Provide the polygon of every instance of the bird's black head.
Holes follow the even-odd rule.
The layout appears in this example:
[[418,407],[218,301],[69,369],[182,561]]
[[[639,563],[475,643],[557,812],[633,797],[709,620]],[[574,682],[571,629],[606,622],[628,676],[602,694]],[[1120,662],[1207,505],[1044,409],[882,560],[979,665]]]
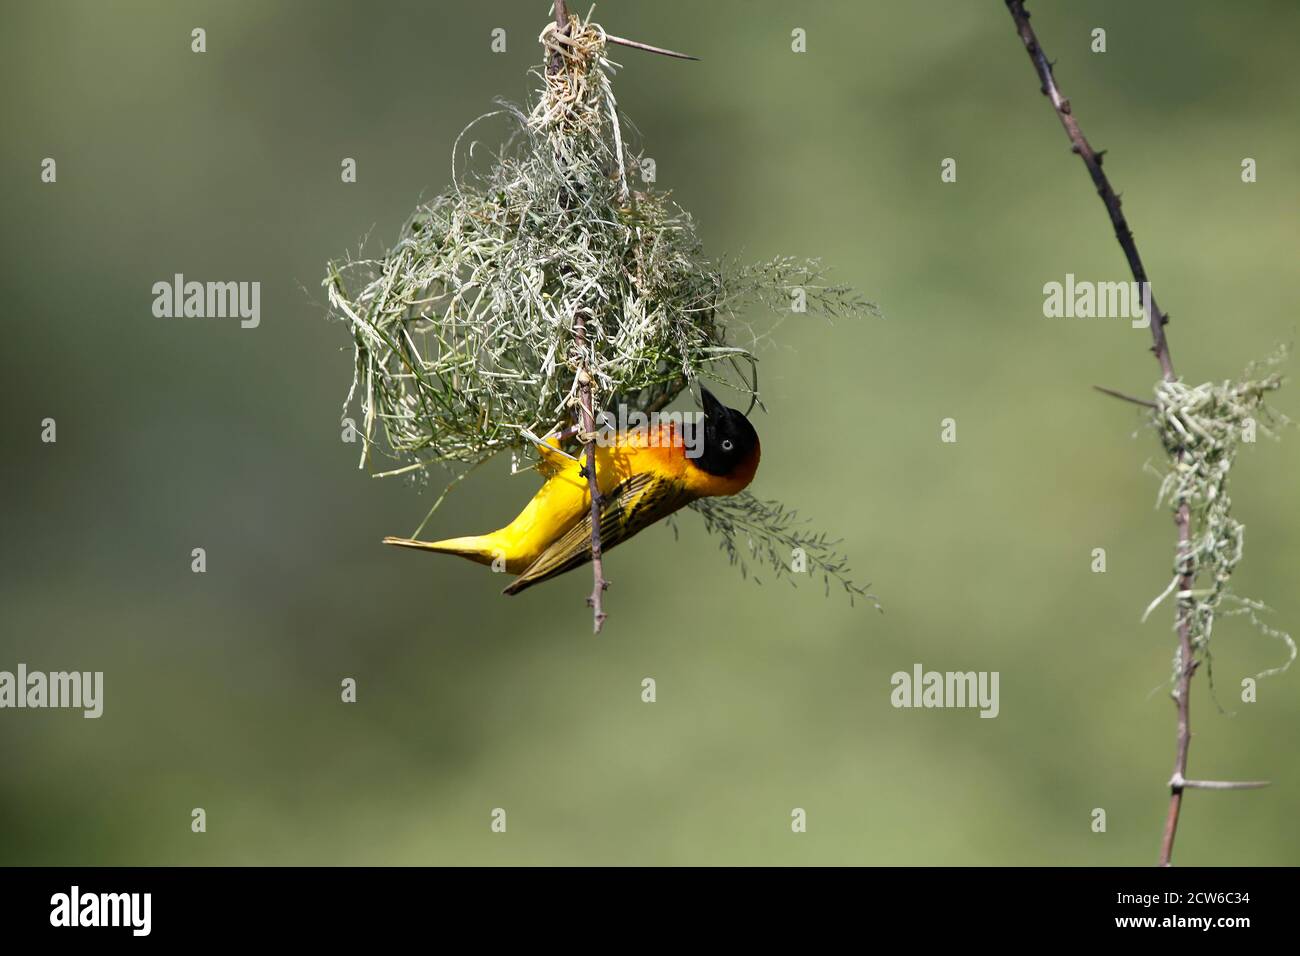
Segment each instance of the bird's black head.
[[756,431],[743,413],[723,405],[706,389],[701,388],[704,413],[704,436],[702,453],[695,461],[695,465],[709,474],[722,477],[733,475],[739,468],[754,465],[759,447],[759,441]]

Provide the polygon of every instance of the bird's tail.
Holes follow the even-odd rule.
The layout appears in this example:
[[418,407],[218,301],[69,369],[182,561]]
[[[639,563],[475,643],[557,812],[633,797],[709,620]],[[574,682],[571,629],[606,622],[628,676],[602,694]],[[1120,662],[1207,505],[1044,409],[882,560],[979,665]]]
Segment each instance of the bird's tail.
[[391,536],[383,538],[383,543],[413,549],[458,555],[481,564],[491,565],[496,561],[506,562],[505,556],[491,544],[489,536],[472,536],[455,538],[432,542]]

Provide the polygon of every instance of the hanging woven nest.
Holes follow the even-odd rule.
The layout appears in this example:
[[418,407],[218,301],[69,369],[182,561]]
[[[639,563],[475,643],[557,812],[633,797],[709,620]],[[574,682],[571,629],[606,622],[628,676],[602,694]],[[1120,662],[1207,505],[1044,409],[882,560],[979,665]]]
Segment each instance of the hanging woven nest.
[[[574,422],[579,378],[590,380],[594,408],[661,411],[692,383],[702,379],[726,384],[759,402],[754,328],[741,320],[739,310],[756,304],[788,313],[795,292],[812,313],[859,316],[875,309],[850,288],[826,284],[819,262],[780,258],[754,266],[730,268],[704,255],[694,220],[664,193],[636,177],[642,163],[625,141],[612,83],[618,65],[609,59],[605,32],[598,24],[573,18],[564,34],[551,23],[540,38],[558,68],[534,70],[540,89],[530,109],[504,104],[467,126],[453,145],[451,187],[408,217],[396,244],[378,259],[361,255],[328,264],[325,280],[332,315],[352,332],[356,365],[344,412],[361,407],[362,466],[379,475],[407,474],[424,479],[431,464],[447,466],[459,476],[504,450],[525,461],[534,457],[534,436],[562,432]],[[747,495],[698,503],[735,563],[760,556],[775,516],[777,573],[787,566],[789,548],[802,543],[814,570],[828,571],[856,594],[843,562],[821,537],[796,528],[785,508]],[[509,127],[493,150],[470,135],[492,121]]]

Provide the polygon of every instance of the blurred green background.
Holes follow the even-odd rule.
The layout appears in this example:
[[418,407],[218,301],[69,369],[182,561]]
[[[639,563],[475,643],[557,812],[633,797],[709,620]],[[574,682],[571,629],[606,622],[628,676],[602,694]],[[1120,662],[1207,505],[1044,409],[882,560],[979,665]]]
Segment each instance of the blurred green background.
[[[1116,320],[1044,319],[1045,281],[1129,278],[1100,203],[1043,96],[1002,2],[607,3],[595,15],[612,32],[702,55],[690,64],[623,50],[617,92],[674,198],[696,214],[711,250],[753,260],[780,254],[819,256],[883,308],[884,318],[842,323],[788,316],[762,359],[764,464],[753,490],[799,508],[843,543],[886,614],[804,586],[743,581],[687,512],[680,540],[658,527],[610,556],[607,631],[592,638],[584,573],[505,600],[499,579],[466,562],[381,548],[382,534],[411,532],[433,499],[399,480],[367,478],[337,425],[351,370],[347,330],[323,320],[322,267],[370,232],[386,245],[418,199],[447,185],[452,138],[498,96],[524,99],[547,3],[78,2],[2,3],[4,390],[0,668],[104,670],[106,714],[97,722],[59,711],[0,711],[0,862],[91,864],[1153,864],[1173,757],[1174,711],[1163,690],[1174,645],[1167,607],[1143,626],[1139,614],[1168,579],[1174,530],[1142,465],[1161,458],[1136,409],[1091,392],[1094,382],[1144,394],[1157,375],[1146,332]],[[1033,21],[1089,138],[1103,148],[1170,324],[1174,363],[1188,380],[1224,379],[1296,335],[1297,81],[1291,62],[1300,14],[1294,3],[1039,3]],[[1275,780],[1266,792],[1189,794],[1174,860],[1186,864],[1296,864],[1300,671],[1262,682],[1257,704],[1238,702],[1239,681],[1284,658],[1281,646],[1239,622],[1222,623],[1215,647],[1219,710],[1196,678],[1191,775]],[[1244,450],[1233,491],[1249,539],[1239,590],[1270,602],[1276,626],[1300,630],[1295,566],[1300,435]],[[891,708],[889,676],[918,662],[933,670],[999,670],[1002,714]],[[153,318],[151,285],[178,272],[197,280],[260,280],[262,323]],[[511,517],[536,484],[503,463],[482,469],[434,516],[427,537],[489,530]],[[357,158],[358,183],[340,183],[341,158]],[[206,808],[208,833],[190,833],[190,808]],[[340,703],[340,680],[357,678],[359,702]],[[208,573],[190,573],[191,548],[207,549]],[[1240,182],[1242,157],[1258,160],[1259,182]],[[808,811],[808,833],[790,833],[791,808]],[[490,833],[492,808],[508,810],[508,833]],[[1283,390],[1277,406],[1300,418],[1297,391]],[[1090,30],[1105,27],[1109,51],[1090,53]],[[958,182],[939,182],[944,157],[958,159]],[[44,417],[57,419],[58,444],[39,441]],[[57,158],[57,184],[39,182],[45,156]],[[939,442],[944,417],[957,419],[957,444]],[[207,53],[190,52],[190,30],[207,29]],[[1095,547],[1108,550],[1108,573],[1089,571]],[[808,52],[790,52],[792,28],[807,30]],[[658,702],[640,702],[645,676],[658,680]],[[507,53],[489,51],[493,28],[507,30]],[[1095,807],[1107,810],[1107,833],[1089,829]]]

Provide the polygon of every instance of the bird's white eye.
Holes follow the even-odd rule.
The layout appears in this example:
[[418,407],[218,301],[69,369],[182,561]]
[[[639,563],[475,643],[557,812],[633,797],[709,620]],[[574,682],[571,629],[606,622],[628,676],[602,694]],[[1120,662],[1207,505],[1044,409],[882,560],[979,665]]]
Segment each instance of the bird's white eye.
[[728,452],[732,450],[734,446],[732,441],[728,439],[724,439],[721,444],[722,450]]

